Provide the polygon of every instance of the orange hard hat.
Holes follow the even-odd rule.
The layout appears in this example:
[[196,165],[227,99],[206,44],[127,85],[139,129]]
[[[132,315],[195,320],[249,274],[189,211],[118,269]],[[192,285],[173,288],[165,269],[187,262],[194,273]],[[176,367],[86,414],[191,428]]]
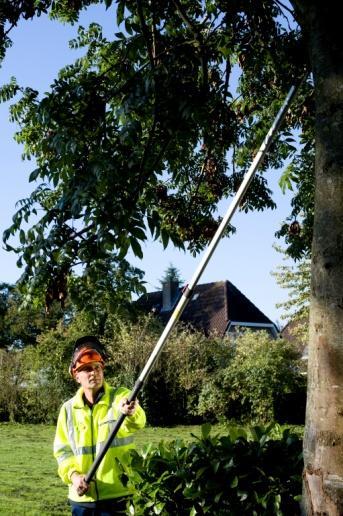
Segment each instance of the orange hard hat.
[[77,340],[75,344],[72,359],[69,370],[71,375],[74,376],[76,372],[80,370],[86,365],[95,362],[100,363],[103,368],[105,364],[105,353],[102,346],[97,338],[92,336],[86,336],[88,337],[83,337]]

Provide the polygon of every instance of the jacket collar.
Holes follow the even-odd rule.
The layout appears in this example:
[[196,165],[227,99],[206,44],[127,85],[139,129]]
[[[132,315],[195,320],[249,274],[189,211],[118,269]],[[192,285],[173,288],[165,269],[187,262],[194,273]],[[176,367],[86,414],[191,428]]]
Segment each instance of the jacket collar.
[[[83,408],[88,405],[84,402],[83,396],[84,392],[84,391],[82,387],[80,387],[76,393],[74,397],[74,402],[73,404],[75,408]],[[110,401],[110,397],[109,393],[110,389],[109,385],[104,381],[103,388],[104,388],[104,392],[100,399],[96,404],[102,404],[109,405]]]

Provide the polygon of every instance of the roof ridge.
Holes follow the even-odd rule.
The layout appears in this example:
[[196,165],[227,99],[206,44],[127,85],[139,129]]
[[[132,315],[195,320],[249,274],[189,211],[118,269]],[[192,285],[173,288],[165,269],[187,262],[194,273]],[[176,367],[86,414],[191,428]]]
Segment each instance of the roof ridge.
[[224,298],[225,308],[226,318],[229,323],[229,314],[228,297],[228,280],[224,280]]
[[219,285],[226,282],[224,281],[226,280],[219,280],[215,281],[210,281],[206,283],[197,283],[195,286],[195,287],[200,286],[215,285]]
[[233,284],[231,282],[232,287],[237,290],[242,297],[244,297],[247,302],[254,306],[255,309],[263,316],[267,319],[273,324],[275,325],[275,323],[263,312],[259,309],[253,301],[249,298],[240,290]]

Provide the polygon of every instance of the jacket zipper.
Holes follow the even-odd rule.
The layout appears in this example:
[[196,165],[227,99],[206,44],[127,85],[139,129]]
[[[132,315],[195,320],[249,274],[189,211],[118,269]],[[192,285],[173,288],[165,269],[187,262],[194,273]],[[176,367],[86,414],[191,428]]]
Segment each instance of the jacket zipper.
[[[94,443],[93,421],[93,407],[90,407],[91,426],[91,440],[92,458],[92,462],[94,462],[95,456],[94,450],[96,445]],[[96,499],[99,500],[99,495],[97,483],[96,478],[95,476],[94,481],[96,495]]]

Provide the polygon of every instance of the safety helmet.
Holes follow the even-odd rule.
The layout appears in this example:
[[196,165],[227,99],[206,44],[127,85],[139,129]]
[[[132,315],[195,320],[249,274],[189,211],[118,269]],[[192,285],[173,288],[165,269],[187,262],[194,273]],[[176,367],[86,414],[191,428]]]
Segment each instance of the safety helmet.
[[93,336],[85,336],[76,340],[73,350],[71,362],[69,368],[69,373],[74,377],[76,372],[80,369],[85,365],[94,362],[99,362],[104,368],[106,357],[106,353],[103,346],[100,342],[97,337]]

